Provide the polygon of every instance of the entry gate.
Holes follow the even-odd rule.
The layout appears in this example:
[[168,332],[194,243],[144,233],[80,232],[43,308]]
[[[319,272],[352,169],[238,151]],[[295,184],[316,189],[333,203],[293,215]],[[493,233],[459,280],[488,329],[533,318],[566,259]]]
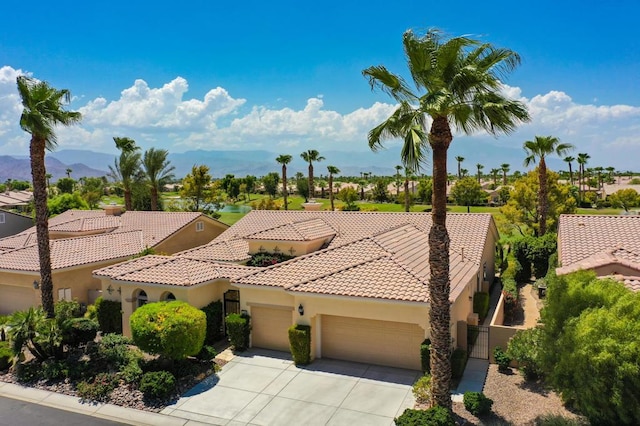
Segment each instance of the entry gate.
[[478,326],[468,325],[467,334],[467,350],[469,358],[489,359],[489,326],[484,326],[480,325]]

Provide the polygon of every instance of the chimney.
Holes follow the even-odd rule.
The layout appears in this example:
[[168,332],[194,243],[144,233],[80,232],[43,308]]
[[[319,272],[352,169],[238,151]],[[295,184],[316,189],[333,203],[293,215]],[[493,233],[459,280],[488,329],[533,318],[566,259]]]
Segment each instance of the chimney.
[[105,214],[108,216],[120,216],[122,213],[122,206],[120,206],[115,204],[105,205],[104,208]]

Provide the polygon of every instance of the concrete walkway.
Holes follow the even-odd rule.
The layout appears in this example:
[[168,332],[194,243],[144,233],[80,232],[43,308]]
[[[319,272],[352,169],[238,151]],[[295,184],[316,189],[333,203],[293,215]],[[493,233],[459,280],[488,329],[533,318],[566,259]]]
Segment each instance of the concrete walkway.
[[452,401],[457,402],[462,402],[464,393],[469,391],[476,392],[482,392],[483,390],[488,371],[489,364],[488,360],[472,358],[469,358],[462,378],[457,387],[452,393]]

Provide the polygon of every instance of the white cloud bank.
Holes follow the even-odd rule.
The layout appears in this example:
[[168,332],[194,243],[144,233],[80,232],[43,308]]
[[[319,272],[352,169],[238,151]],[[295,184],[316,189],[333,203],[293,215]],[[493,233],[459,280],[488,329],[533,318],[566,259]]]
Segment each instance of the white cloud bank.
[[[181,76],[154,89],[141,79],[122,91],[119,98],[111,100],[100,97],[78,105],[82,100],[76,99],[72,106],[83,114],[82,125],[58,130],[59,148],[90,149],[105,152],[115,152],[112,136],[131,136],[144,148],[155,146],[178,152],[193,149],[263,149],[275,151],[314,149],[367,151],[366,136],[371,128],[386,118],[394,109],[394,105],[378,102],[345,114],[325,109],[322,95],[308,99],[304,108],[299,110],[288,108],[276,109],[250,104],[250,100],[233,98],[224,88],[217,87],[206,93],[202,99],[188,98],[188,82]],[[576,104],[568,94],[558,90],[525,99],[520,88],[505,86],[504,92],[528,104],[532,121],[522,126],[513,135],[503,136],[482,145],[467,143],[475,139],[486,141],[488,136],[481,134],[465,138],[465,146],[484,147],[485,156],[500,156],[500,149],[506,146],[517,147],[535,135],[553,135],[576,146],[578,152],[589,152],[594,162],[623,169],[640,170],[640,166],[635,159],[640,158],[640,107],[624,105],[601,106]],[[21,131],[18,124],[21,106],[14,79],[24,71],[4,65],[0,70],[0,154],[26,155],[28,151],[28,135]]]

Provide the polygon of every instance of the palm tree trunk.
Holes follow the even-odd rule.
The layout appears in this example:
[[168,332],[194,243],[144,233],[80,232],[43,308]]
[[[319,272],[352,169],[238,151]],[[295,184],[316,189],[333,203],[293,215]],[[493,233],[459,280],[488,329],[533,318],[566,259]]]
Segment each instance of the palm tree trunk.
[[132,204],[131,191],[129,187],[125,187],[124,190],[124,194],[125,208],[127,211],[131,211],[132,209]]
[[288,196],[287,181],[286,166],[287,165],[283,164],[282,169],[283,193],[283,194],[285,210],[288,210]]
[[507,184],[507,175],[505,170],[503,170],[503,186],[506,186]]
[[446,117],[436,117],[432,124],[430,135],[430,142],[433,153],[433,190],[432,225],[429,234],[429,257],[430,275],[429,286],[430,308],[429,314],[431,346],[430,361],[432,378],[431,382],[432,398],[431,404],[451,408],[450,386],[451,382],[451,367],[450,358],[451,352],[450,307],[449,299],[450,289],[449,264],[449,237],[446,225],[446,212],[447,150],[452,139],[450,128]]
[[158,190],[156,186],[157,185],[152,185],[151,188],[151,201],[150,199],[151,205],[151,210],[153,211],[157,211],[158,209]]
[[548,210],[547,201],[547,172],[546,163],[544,157],[540,158],[539,171],[539,184],[538,203],[540,211],[539,212],[539,232],[538,236],[543,236],[546,232],[547,210]]
[[309,174],[308,178],[309,182],[309,198],[312,199],[315,197],[315,193],[313,171],[313,167],[311,161],[308,168],[308,174]]
[[40,269],[40,276],[41,280],[40,284],[41,296],[43,308],[48,318],[55,317],[54,308],[52,274],[49,233],[48,226],[48,214],[46,180],[45,157],[45,140],[37,137],[33,136],[31,140],[30,149],[30,154],[34,201],[36,217],[36,228]]
[[408,177],[405,179],[404,186],[404,196],[405,212],[410,212],[409,185]]
[[333,183],[333,176],[331,173],[329,176],[329,186],[331,211],[334,211],[334,202]]
[[571,163],[569,163],[570,182],[571,185],[573,185],[573,175]]

